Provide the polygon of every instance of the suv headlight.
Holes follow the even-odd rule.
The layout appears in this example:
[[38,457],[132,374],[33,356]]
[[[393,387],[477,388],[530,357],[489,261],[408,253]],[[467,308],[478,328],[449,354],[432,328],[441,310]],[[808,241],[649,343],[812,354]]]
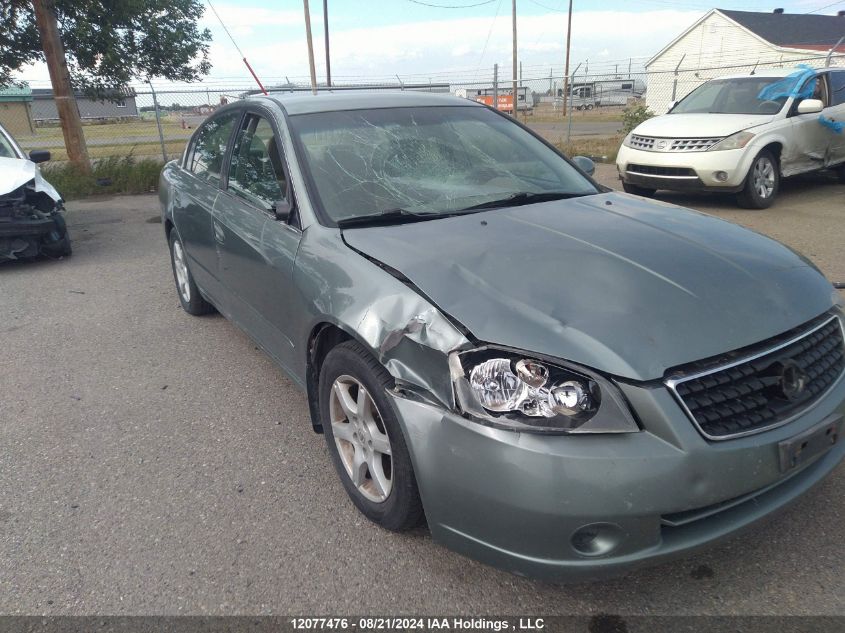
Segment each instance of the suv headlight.
[[453,352],[450,356],[450,366],[457,404],[463,413],[476,420],[496,427],[519,431],[545,433],[615,433],[636,432],[640,429],[621,393],[609,380],[589,370],[562,362],[553,363],[535,359],[530,356],[489,347],[465,352]]
[[746,131],[741,131],[725,138],[710,147],[708,151],[716,151],[740,149],[744,148],[754,137],[754,134]]
[[622,145],[627,147],[631,147],[631,143],[630,143],[632,135],[633,135],[633,131],[627,134],[623,140]]

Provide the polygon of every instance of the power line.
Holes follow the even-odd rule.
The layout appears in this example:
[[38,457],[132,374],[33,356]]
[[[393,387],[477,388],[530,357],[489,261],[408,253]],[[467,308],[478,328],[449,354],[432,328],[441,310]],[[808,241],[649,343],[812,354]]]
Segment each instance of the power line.
[[845,0],[839,0],[837,1],[832,3],[816,9],[806,12],[806,14],[810,14],[818,12],[843,3]]
[[491,4],[497,0],[486,0],[474,4],[464,5],[443,5],[424,2],[420,0],[408,0],[408,1],[419,5],[436,8],[451,9],[465,9]]
[[480,67],[484,58],[490,39],[493,30],[502,4],[502,0],[498,0],[497,8],[489,29],[482,52],[477,65],[476,66],[476,73]]

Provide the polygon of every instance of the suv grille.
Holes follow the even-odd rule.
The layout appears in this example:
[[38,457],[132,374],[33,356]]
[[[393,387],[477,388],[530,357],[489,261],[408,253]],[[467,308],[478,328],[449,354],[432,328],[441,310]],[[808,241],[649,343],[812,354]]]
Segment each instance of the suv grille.
[[627,143],[633,148],[646,151],[669,152],[694,152],[705,151],[720,141],[722,138],[661,138],[632,135]]
[[709,439],[718,440],[759,432],[786,423],[815,404],[845,373],[845,338],[840,320],[834,316],[812,326],[803,328],[799,334],[792,332],[769,342],[762,352],[751,354],[742,359],[706,369],[701,362],[674,372],[666,382],[703,435]]

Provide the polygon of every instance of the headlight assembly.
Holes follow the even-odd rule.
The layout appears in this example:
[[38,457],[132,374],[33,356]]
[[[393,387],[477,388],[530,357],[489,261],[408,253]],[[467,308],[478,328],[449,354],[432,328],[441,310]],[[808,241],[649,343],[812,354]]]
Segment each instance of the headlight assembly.
[[496,427],[529,432],[550,433],[614,433],[635,432],[640,430],[618,388],[605,378],[583,368],[538,360],[529,356],[492,348],[484,348],[467,352],[454,352],[449,359],[457,403],[463,413],[476,420]]
[[631,132],[627,134],[623,140],[622,145],[623,145],[627,147],[631,147],[631,138],[633,134],[633,132]]
[[741,131],[725,138],[710,147],[708,151],[717,151],[739,149],[743,148],[754,138],[755,134],[745,131]]

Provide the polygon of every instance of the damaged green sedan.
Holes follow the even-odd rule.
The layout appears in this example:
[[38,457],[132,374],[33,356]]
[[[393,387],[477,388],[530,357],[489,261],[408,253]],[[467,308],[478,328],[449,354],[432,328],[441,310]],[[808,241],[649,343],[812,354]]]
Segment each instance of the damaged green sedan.
[[823,479],[844,457],[845,345],[842,297],[809,261],[774,240],[707,215],[611,191],[591,180],[589,160],[569,160],[529,130],[496,111],[463,99],[412,92],[372,94],[342,93],[268,96],[223,106],[195,131],[181,160],[168,163],[161,176],[160,198],[179,299],[186,312],[197,316],[216,309],[244,330],[307,392],[314,431],[324,434],[338,475],[352,501],[369,519],[390,530],[408,529],[426,519],[434,538],[461,553],[520,574],[560,580],[600,577],[682,554],[735,532],[782,508]]

